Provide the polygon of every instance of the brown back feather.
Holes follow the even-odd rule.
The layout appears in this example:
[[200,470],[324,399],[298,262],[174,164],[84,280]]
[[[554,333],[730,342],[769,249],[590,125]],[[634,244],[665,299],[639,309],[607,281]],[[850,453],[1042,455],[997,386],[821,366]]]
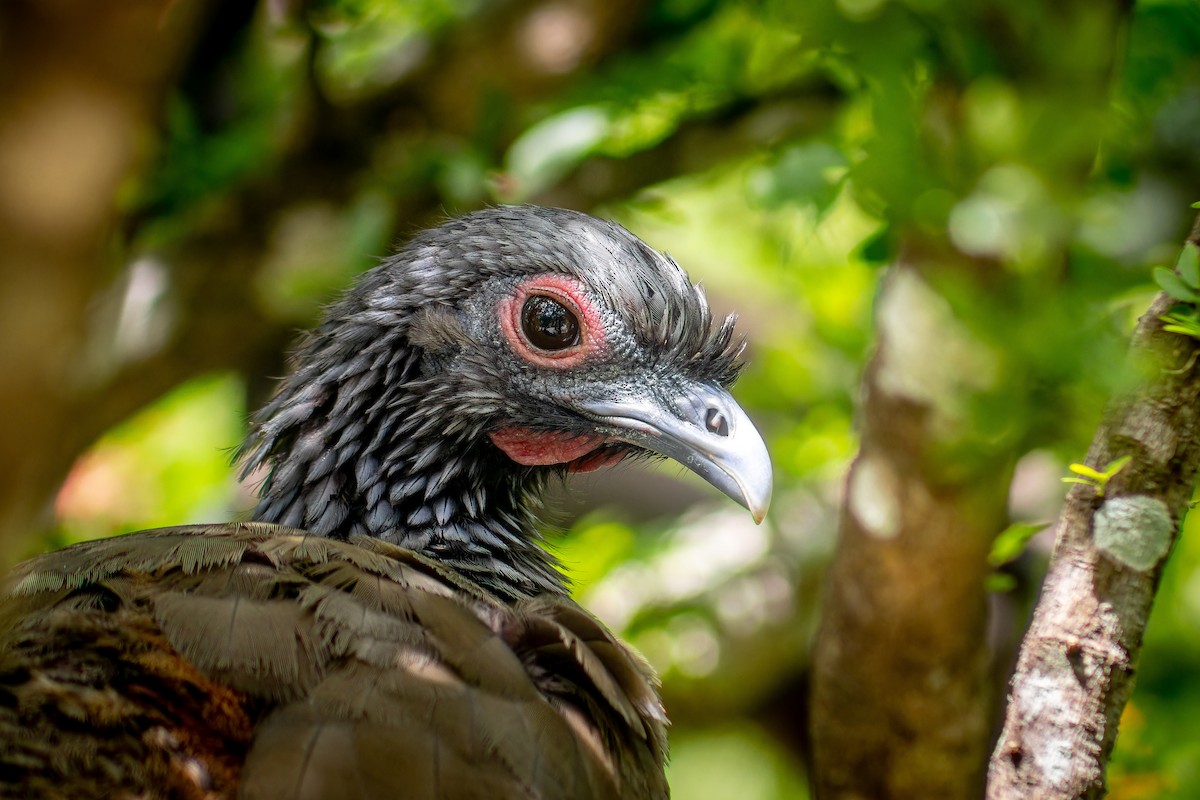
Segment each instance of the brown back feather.
[[331,798],[410,798],[414,800],[533,798],[664,798],[665,720],[650,668],[585,611],[566,598],[543,596],[508,606],[454,572],[411,552],[367,537],[344,543],[260,523],[166,528],[79,545],[21,564],[0,588],[0,792],[26,797]]

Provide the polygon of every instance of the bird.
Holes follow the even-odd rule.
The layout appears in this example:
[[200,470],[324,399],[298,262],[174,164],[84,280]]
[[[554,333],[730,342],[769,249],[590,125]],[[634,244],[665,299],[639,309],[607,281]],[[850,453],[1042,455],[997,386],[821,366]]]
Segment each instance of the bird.
[[762,520],[771,498],[771,464],[762,437],[728,390],[740,373],[743,341],[735,335],[733,315],[715,323],[702,291],[675,261],[616,224],[576,211],[530,206],[494,206],[453,219],[420,233],[360,277],[294,351],[290,373],[251,422],[238,456],[244,478],[257,481],[258,501],[249,521],[160,528],[78,544],[22,562],[0,584],[0,796],[34,798],[406,798],[410,800],[668,798],[666,718],[654,673],[646,661],[570,597],[568,580],[539,531],[543,491],[550,482],[631,459],[666,457],[693,471]]

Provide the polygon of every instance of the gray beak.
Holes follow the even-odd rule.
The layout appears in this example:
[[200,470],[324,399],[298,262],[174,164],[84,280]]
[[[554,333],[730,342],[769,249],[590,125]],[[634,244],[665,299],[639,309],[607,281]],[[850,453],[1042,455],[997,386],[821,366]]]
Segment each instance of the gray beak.
[[604,426],[606,435],[672,459],[697,474],[750,511],[756,523],[762,523],[772,495],[772,469],[765,443],[749,418],[727,391],[713,384],[701,383],[680,387],[674,397],[663,400],[647,395],[583,402],[575,406]]

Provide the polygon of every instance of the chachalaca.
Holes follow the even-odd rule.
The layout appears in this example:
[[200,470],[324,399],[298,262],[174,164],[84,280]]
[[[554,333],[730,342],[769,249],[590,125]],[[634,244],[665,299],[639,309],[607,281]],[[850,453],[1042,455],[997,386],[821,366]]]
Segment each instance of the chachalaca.
[[423,233],[360,279],[297,350],[293,371],[254,422],[240,454],[245,475],[261,480],[253,522],[163,528],[76,545],[26,561],[0,587],[0,791],[9,798],[408,798],[413,800],[665,798],[666,719],[649,666],[568,596],[563,574],[538,535],[534,517],[547,479],[651,453],[674,458],[762,517],[769,499],[772,473],[762,438],[726,390],[739,372],[732,317],[714,327],[703,295],[678,265],[622,228],[573,211],[503,206],[471,214]]

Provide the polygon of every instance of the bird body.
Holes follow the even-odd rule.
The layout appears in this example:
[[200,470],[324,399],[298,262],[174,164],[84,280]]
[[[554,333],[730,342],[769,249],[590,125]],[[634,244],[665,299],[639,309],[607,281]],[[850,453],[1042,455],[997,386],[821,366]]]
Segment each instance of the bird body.
[[22,563],[0,586],[0,794],[17,797],[541,799],[665,798],[666,719],[649,666],[567,595],[564,578],[536,532],[537,497],[548,478],[650,453],[674,457],[762,516],[771,477],[761,438],[725,390],[737,372],[731,320],[712,331],[706,304],[677,265],[617,226],[568,210],[500,207],[470,215],[423,234],[367,275],[339,301],[297,354],[295,370],[256,419],[241,455],[246,474],[261,476],[260,500],[252,522],[166,528],[77,545]]
[[29,675],[12,694],[16,704],[0,713],[6,764],[23,772],[29,796],[98,797],[118,787],[170,797],[323,798],[663,797],[664,717],[648,667],[573,601],[556,593],[506,603],[447,568],[414,552],[361,535],[344,542],[262,523],[164,528],[77,546],[25,563],[10,578],[2,619],[5,678]]

